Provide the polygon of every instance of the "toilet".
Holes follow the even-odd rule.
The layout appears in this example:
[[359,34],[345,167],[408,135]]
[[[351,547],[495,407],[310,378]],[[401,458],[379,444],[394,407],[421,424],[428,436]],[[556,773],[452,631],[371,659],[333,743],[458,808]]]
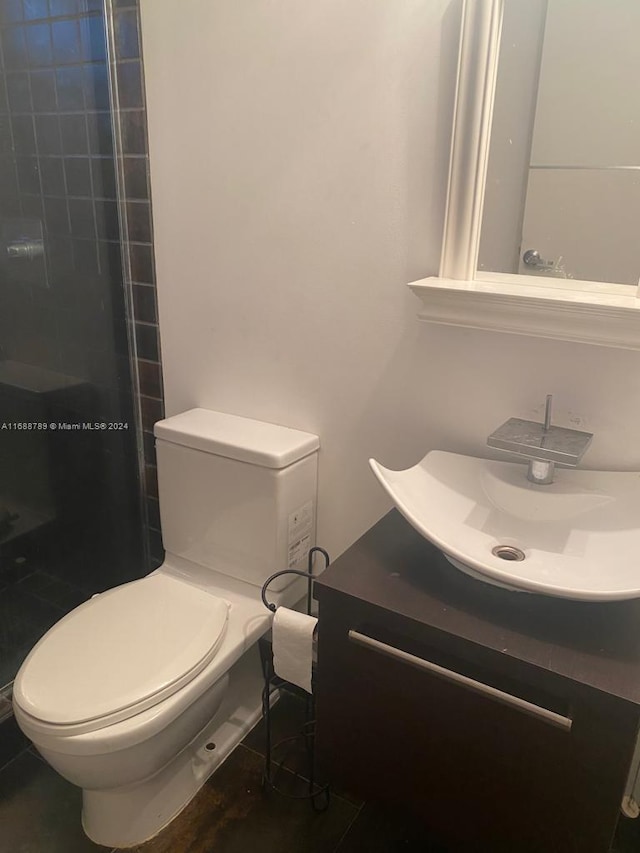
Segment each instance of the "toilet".
[[[272,615],[261,602],[261,586],[270,574],[285,568],[306,569],[309,549],[314,546],[318,437],[306,432],[203,409],[193,409],[155,424],[161,518],[166,558],[162,566],[147,576],[99,594],[69,613],[46,633],[29,654],[15,678],[13,699],[16,721],[47,762],[65,778],[83,789],[82,821],[86,833],[94,842],[110,847],[136,846],[155,835],[179,813],[260,717],[263,682],[257,641],[270,627]],[[270,585],[270,602],[292,606],[305,594],[304,579],[291,582],[286,576]]]

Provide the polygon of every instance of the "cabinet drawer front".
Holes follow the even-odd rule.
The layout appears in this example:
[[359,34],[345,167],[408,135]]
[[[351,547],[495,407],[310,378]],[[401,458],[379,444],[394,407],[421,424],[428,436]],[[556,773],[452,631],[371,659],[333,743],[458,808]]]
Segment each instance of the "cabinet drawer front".
[[605,720],[597,708],[573,704],[564,695],[554,695],[468,659],[440,646],[381,627],[368,615],[336,611],[329,613],[321,610],[317,691],[318,746],[320,762],[332,781],[367,799],[388,801],[416,812],[436,836],[450,839],[456,850],[531,853],[605,853],[611,842],[626,777],[624,759],[633,731],[624,715]]
[[479,693],[489,698],[518,709],[566,731],[571,731],[572,721],[570,717],[565,716],[467,676],[383,642],[352,629],[348,633],[350,641],[392,658],[406,664],[426,671]]

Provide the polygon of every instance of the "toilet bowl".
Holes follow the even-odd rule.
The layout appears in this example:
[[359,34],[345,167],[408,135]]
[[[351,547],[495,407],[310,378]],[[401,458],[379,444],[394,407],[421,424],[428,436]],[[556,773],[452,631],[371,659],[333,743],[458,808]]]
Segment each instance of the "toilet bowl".
[[[203,410],[193,410],[157,425],[161,513],[167,556],[164,564],[145,578],[111,589],[83,603],[49,630],[28,655],[15,680],[13,698],[16,721],[51,766],[83,790],[83,827],[92,841],[112,847],[128,847],[148,840],[170,822],[260,718],[263,681],[256,641],[270,628],[271,614],[261,603],[259,582],[282,567],[301,567],[314,539],[313,511],[317,438],[306,433]],[[294,583],[275,592],[276,603],[293,604],[304,591]],[[274,442],[279,450],[265,462],[264,449],[273,454]]]

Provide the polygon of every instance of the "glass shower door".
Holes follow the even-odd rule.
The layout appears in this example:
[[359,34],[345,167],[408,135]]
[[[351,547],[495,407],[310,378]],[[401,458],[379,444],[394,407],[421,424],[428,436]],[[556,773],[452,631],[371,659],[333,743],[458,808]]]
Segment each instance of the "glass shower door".
[[94,0],[0,0],[0,689],[10,685],[22,660],[39,637],[55,622],[93,593],[143,574],[136,433],[126,295],[123,282],[111,104],[103,6]]

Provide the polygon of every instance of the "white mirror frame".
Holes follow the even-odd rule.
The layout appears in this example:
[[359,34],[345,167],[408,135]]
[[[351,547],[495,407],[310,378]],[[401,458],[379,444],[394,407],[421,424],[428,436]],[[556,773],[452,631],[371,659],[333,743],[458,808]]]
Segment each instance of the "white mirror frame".
[[445,224],[439,275],[408,284],[423,302],[418,318],[430,322],[640,350],[640,290],[629,285],[482,272],[476,271],[478,258],[504,0],[464,0],[463,9]]

